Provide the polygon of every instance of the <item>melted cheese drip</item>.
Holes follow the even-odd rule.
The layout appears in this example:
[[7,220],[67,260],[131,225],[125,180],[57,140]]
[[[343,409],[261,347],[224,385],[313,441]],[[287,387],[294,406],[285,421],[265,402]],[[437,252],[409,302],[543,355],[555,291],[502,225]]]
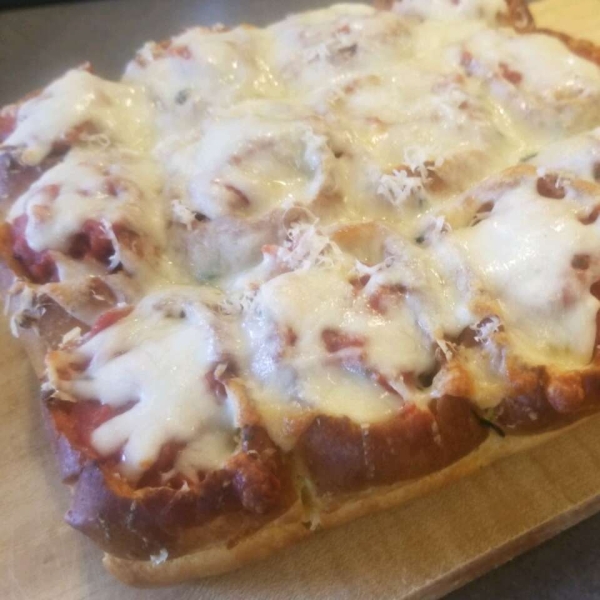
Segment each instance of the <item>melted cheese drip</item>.
[[[101,455],[108,456],[118,451],[122,453],[122,470],[126,476],[136,479],[155,461],[163,444],[172,441],[185,443],[190,442],[178,459],[188,475],[198,470],[219,468],[232,450],[233,417],[207,386],[205,376],[224,358],[229,342],[223,321],[219,323],[204,303],[216,300],[210,290],[182,288],[178,291],[148,296],[138,306],[132,314],[97,334],[77,349],[74,358],[80,361],[91,361],[84,371],[67,381],[56,378],[54,382],[59,392],[77,398],[100,401],[117,409],[135,403],[131,408],[106,422],[92,433],[92,445]],[[211,452],[199,452],[206,445],[211,445]],[[211,443],[220,438],[217,446]]]

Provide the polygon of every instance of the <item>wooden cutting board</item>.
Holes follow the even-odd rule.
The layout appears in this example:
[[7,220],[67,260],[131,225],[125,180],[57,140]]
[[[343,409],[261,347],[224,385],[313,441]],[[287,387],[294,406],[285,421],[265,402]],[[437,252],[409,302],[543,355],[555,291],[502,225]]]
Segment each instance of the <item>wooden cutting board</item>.
[[[116,600],[190,600],[198,598],[312,598],[436,598],[593,513],[600,509],[600,416],[587,421],[543,446],[501,461],[430,496],[418,500],[396,510],[368,517],[337,530],[325,532],[268,560],[235,573],[176,588],[149,591],[126,588],[104,572],[100,564],[101,554],[92,543],[66,526],[60,518],[67,506],[67,491],[58,481],[56,468],[43,431],[37,403],[37,384],[18,343],[0,328],[0,388],[3,392],[0,415],[0,598],[8,600],[89,600],[109,598]],[[532,5],[539,23],[600,42],[600,0],[543,0]]]

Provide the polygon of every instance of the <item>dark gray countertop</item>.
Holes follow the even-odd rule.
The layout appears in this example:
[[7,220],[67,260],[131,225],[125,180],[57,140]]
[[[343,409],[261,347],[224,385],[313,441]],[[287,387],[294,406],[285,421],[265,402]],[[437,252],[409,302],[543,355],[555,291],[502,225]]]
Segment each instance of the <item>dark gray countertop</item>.
[[[47,82],[72,66],[90,60],[99,74],[110,77],[118,77],[125,63],[147,39],[162,39],[194,23],[207,24],[218,22],[233,24],[245,21],[260,25],[280,18],[290,12],[323,5],[323,0],[104,0],[71,4],[55,4],[43,7],[0,12],[0,106],[16,99]],[[497,599],[526,600],[600,599],[600,514],[448,596],[453,600]]]

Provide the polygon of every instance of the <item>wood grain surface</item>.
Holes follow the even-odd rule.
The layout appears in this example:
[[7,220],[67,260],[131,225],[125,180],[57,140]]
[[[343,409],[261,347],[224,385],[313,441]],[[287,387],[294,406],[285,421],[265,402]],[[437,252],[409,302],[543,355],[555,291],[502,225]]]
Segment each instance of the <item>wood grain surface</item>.
[[[367,517],[337,530],[325,532],[268,560],[227,575],[170,589],[135,590],[116,582],[101,567],[101,552],[88,540],[61,522],[68,500],[68,493],[58,480],[57,471],[45,437],[37,403],[37,383],[17,342],[0,328],[0,388],[3,394],[0,410],[0,597],[7,600],[138,600],[170,600],[260,598],[275,599],[436,598],[600,509],[600,417],[591,419],[548,443],[522,454],[507,458],[430,496],[415,501],[399,509]],[[532,5],[540,24],[600,42],[600,0],[543,0]]]

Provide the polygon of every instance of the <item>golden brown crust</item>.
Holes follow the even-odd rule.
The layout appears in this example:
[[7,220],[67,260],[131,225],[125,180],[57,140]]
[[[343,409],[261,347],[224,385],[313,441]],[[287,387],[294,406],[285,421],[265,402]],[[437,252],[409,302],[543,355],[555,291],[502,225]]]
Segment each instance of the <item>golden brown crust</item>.
[[346,418],[321,415],[315,418],[298,440],[296,452],[305,465],[308,474],[319,493],[344,492],[363,489],[368,486],[382,485],[423,476],[450,464],[472,451],[486,439],[487,431],[477,419],[469,403],[461,398],[446,396],[432,402],[431,411],[423,411],[409,405],[396,416],[383,422],[363,427]]
[[152,556],[165,552],[175,558],[201,547],[209,547],[217,541],[233,545],[240,537],[252,535],[289,508],[270,509],[264,514],[241,510],[230,488],[225,473],[215,473],[201,491],[174,491],[167,488],[146,488],[132,495],[121,495],[120,491],[107,485],[112,479],[92,463],[87,463],[77,476],[66,521],[95,541],[98,546],[116,556],[126,559],[148,560]]
[[301,512],[290,511],[229,549],[225,544],[216,544],[185,556],[157,564],[150,561],[134,561],[119,559],[109,555],[104,556],[104,566],[116,577],[127,584],[142,587],[150,587],[168,585],[192,579],[215,575],[239,568],[249,563],[261,560],[296,542],[307,538],[320,529],[327,529],[339,526],[366,515],[401,505],[416,498],[421,497],[489,465],[493,462],[544,443],[578,424],[574,424],[563,430],[531,436],[506,439],[492,436],[474,452],[442,470],[417,479],[346,495],[321,498],[318,526],[312,530],[303,526],[299,519]]
[[196,484],[175,486],[157,483],[135,487],[120,477],[110,462],[97,460],[72,430],[73,420],[51,399],[46,407],[50,429],[63,476],[72,484],[71,506],[65,517],[68,523],[88,536],[107,552],[124,558],[145,560],[165,549],[172,557],[184,554],[202,544],[212,544],[215,538],[231,543],[240,536],[255,531],[277,517],[296,501],[296,494],[289,470],[289,464],[261,427],[246,426],[242,429],[240,447],[221,469],[209,472]]
[[106,554],[103,563],[107,570],[126,584],[142,587],[152,587],[171,584],[197,578],[221,574],[241,567],[246,564],[263,559],[292,544],[310,536],[311,532],[302,522],[303,509],[298,502],[279,518],[232,546],[223,542],[221,538],[215,537],[213,544],[206,545],[203,550],[174,559],[161,562],[125,560]]

